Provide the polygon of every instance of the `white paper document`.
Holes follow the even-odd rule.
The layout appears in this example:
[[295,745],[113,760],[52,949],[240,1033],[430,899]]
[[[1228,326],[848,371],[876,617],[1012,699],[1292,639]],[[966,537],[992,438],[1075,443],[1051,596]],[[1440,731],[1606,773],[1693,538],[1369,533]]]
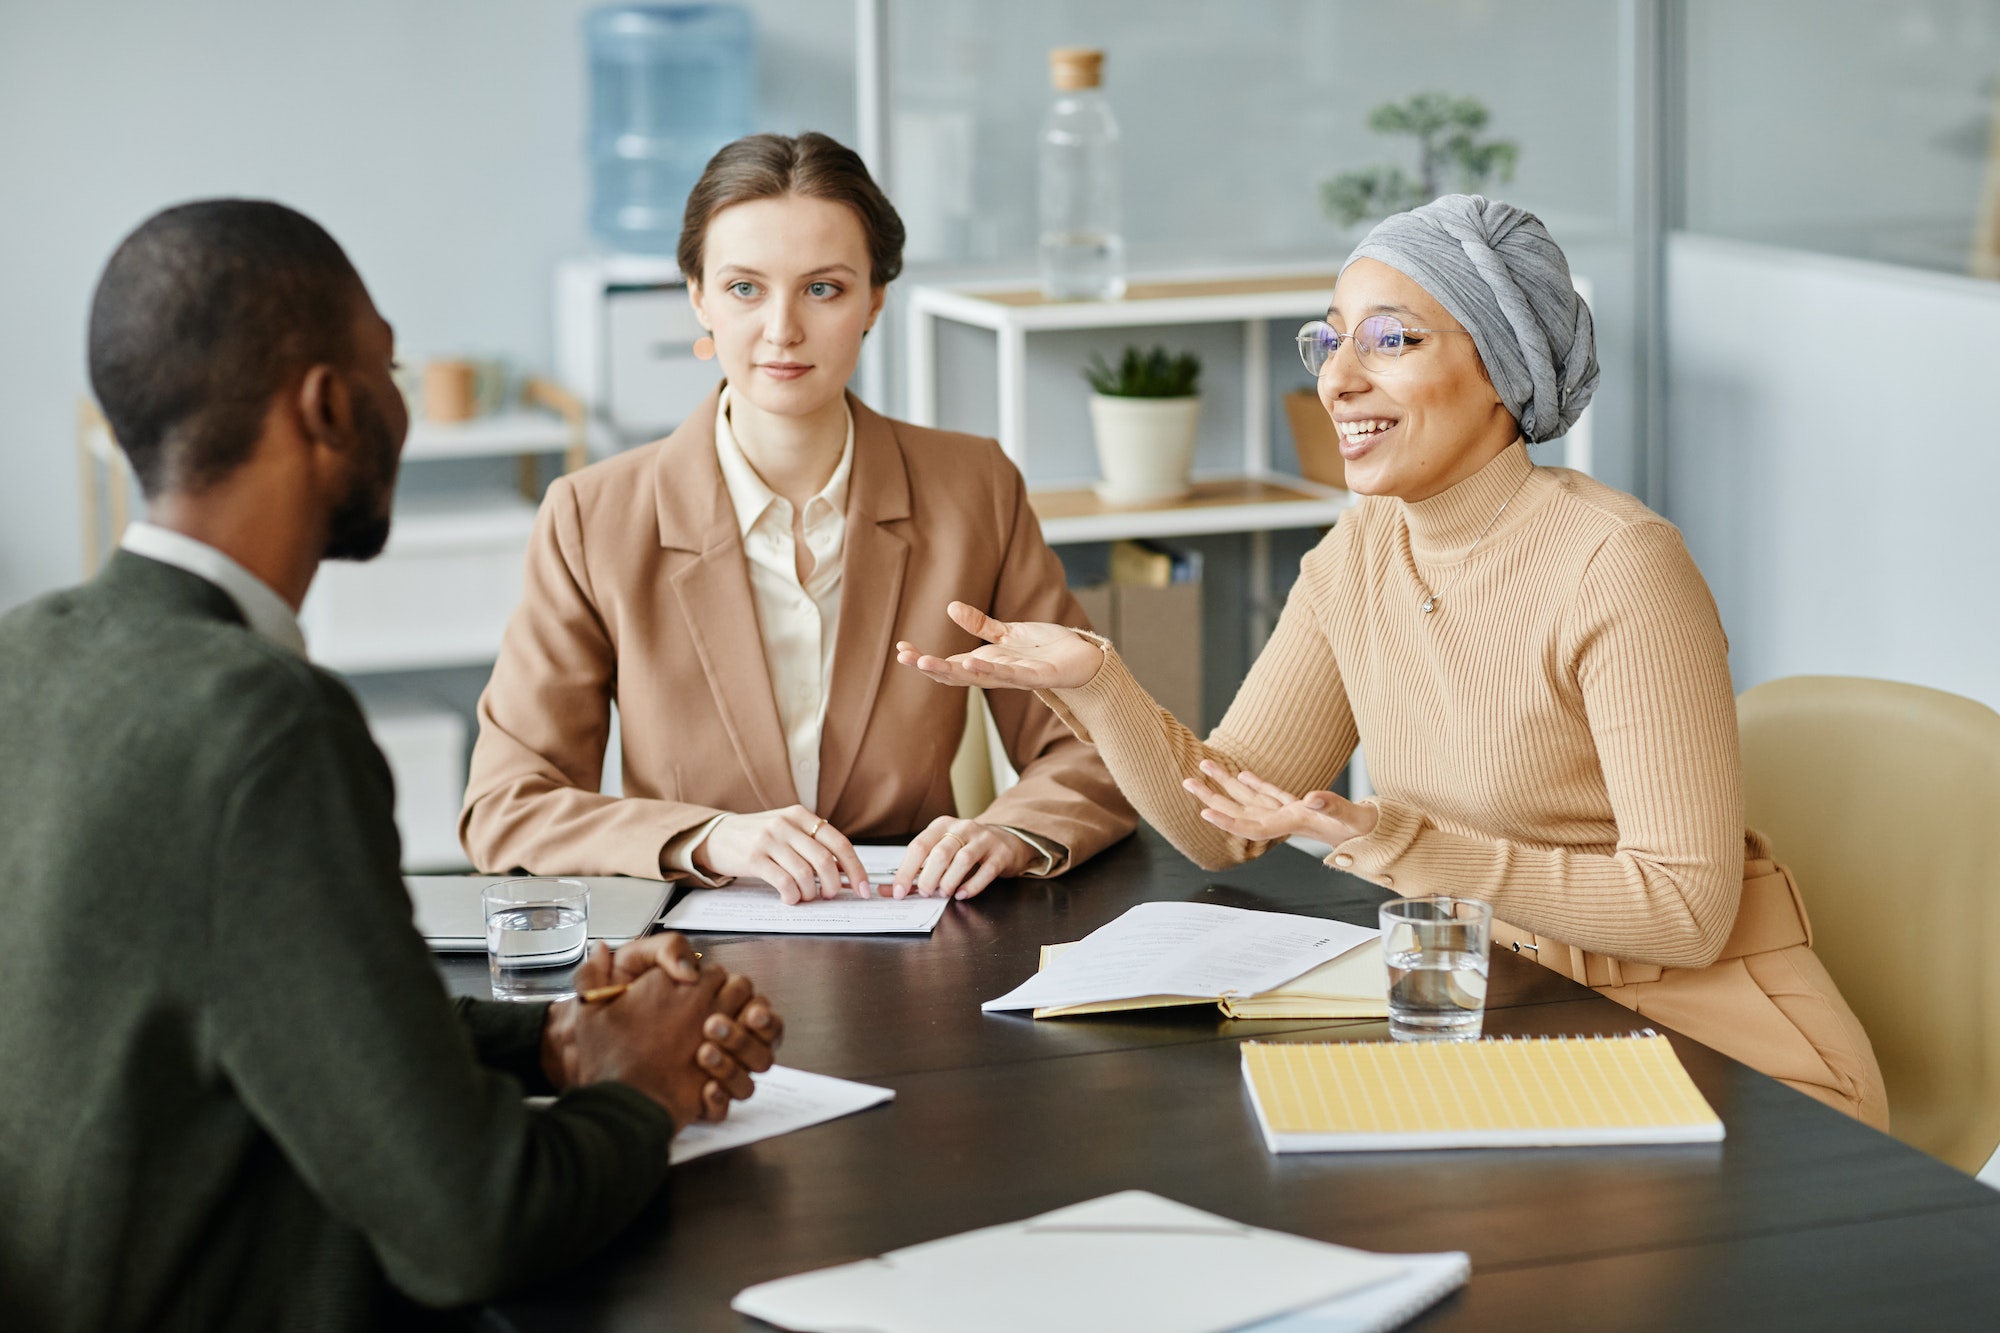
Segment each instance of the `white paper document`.
[[776,1065],[765,1073],[752,1075],[757,1090],[748,1100],[732,1104],[728,1117],[720,1123],[696,1123],[681,1131],[672,1142],[669,1161],[674,1164],[777,1136],[838,1118],[893,1100],[894,1091]]
[[1098,1333],[1111,1329],[1143,1329],[1153,1333],[1216,1333],[1299,1311],[1404,1278],[1409,1266],[1397,1260],[1239,1223],[1134,1189],[1031,1218],[899,1250],[881,1257],[764,1283],[738,1292],[731,1309],[799,1333],[934,1333],[945,1328],[961,1333]]
[[1033,1009],[1159,996],[1184,996],[1200,999],[1256,995],[1274,988],[1374,938],[1373,929],[1320,918],[1195,903],[1157,902],[1139,905],[1084,938],[1016,989],[981,1006],[986,1011]]
[[686,893],[660,921],[665,928],[691,933],[898,934],[928,934],[938,923],[951,900],[943,897],[890,897],[886,888],[907,849],[903,846],[856,846],[877,897],[863,897],[847,887],[834,899],[813,899],[787,907],[774,887],[746,879],[718,889],[696,889]]

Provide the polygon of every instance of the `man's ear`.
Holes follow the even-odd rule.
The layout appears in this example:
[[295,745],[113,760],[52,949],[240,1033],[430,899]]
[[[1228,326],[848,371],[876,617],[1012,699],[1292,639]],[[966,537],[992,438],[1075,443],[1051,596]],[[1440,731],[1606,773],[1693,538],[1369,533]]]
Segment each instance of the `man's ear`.
[[306,439],[316,445],[344,451],[352,418],[352,405],[347,384],[331,365],[320,363],[309,367],[302,377],[295,398],[301,429]]

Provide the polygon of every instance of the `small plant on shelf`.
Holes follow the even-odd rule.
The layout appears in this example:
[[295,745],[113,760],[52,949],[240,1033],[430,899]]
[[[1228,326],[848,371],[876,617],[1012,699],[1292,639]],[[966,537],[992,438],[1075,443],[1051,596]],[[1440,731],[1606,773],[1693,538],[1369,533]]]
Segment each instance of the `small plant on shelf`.
[[1495,175],[1503,183],[1511,181],[1519,154],[1519,144],[1511,140],[1475,138],[1490,118],[1487,108],[1476,99],[1439,92],[1426,92],[1376,107],[1368,116],[1368,127],[1380,134],[1410,135],[1418,140],[1418,171],[1413,178],[1399,166],[1383,165],[1343,173],[1320,186],[1323,211],[1343,227],[1378,219],[1422,205],[1450,190],[1477,194]]
[[1166,399],[1197,397],[1201,365],[1199,357],[1193,353],[1170,355],[1165,348],[1156,346],[1148,352],[1136,346],[1128,346],[1116,368],[1106,362],[1100,353],[1093,352],[1083,375],[1097,394],[1109,397]]
[[1097,490],[1101,499],[1113,506],[1136,506],[1168,502],[1186,495],[1191,487],[1191,465],[1198,425],[1200,358],[1191,352],[1171,356],[1163,346],[1146,351],[1129,345],[1115,368],[1094,352],[1082,373],[1094,391],[1089,405],[1102,476]]

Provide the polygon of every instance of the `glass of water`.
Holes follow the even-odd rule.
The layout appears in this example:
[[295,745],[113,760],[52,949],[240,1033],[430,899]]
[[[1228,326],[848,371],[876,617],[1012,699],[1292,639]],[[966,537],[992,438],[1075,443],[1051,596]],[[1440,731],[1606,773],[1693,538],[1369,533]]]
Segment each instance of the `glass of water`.
[[1380,906],[1379,915],[1389,986],[1390,1030],[1394,1040],[1473,1041],[1481,1036],[1487,985],[1492,916],[1490,904],[1478,900],[1437,895],[1394,900]]
[[587,943],[589,888],[580,878],[514,878],[492,884],[482,891],[491,988],[495,1000],[552,1001],[574,996],[573,976]]

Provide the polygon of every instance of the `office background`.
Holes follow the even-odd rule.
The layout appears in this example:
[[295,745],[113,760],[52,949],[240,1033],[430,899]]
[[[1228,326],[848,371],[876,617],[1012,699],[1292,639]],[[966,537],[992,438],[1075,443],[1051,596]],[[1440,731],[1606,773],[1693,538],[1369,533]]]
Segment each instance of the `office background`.
[[[1351,0],[887,1],[889,185],[913,220],[913,278],[1030,269],[1034,132],[1046,101],[1046,48],[1075,41],[1108,48],[1107,88],[1124,125],[1127,226],[1135,269],[1338,260],[1351,236],[1318,212],[1317,185],[1333,172],[1402,155],[1362,123],[1375,103],[1431,87],[1479,96],[1522,151],[1518,177],[1494,191],[1542,213],[1592,286],[1605,372],[1595,420],[1596,473],[1645,497],[1682,527],[1723,608],[1738,688],[1801,671],[1884,676],[1948,689],[2000,707],[2000,622],[1988,578],[2000,559],[1992,496],[2000,489],[2000,285],[1968,273],[1992,164],[2000,4],[1976,0],[1420,0],[1392,5]],[[77,578],[80,567],[73,433],[90,284],[119,236],[163,203],[220,192],[278,197],[320,218],[349,248],[408,353],[500,353],[533,370],[552,363],[550,273],[561,258],[588,251],[582,0],[360,0],[332,7],[295,0],[26,0],[0,12],[0,310],[0,608]],[[756,0],[759,128],[857,137],[856,6],[840,0]],[[1247,658],[1211,617],[1211,697],[1224,697]],[[1236,547],[1216,539],[1210,577],[1242,577]],[[901,409],[900,357],[888,356],[887,409]],[[969,135],[969,155],[939,151],[939,128]],[[1278,586],[1304,539],[1279,548]],[[1285,389],[1304,377],[1278,363]]]

